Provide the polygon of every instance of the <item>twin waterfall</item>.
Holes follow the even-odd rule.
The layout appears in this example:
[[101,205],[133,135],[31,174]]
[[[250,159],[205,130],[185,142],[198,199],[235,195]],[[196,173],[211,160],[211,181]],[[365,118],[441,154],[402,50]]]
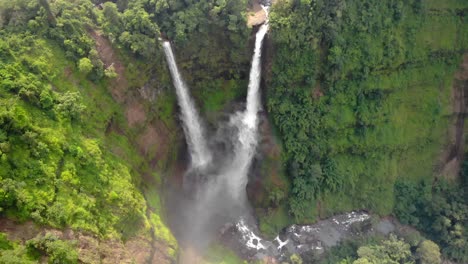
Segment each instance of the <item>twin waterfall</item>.
[[212,133],[208,136],[202,121],[189,94],[188,89],[179,72],[171,46],[170,42],[164,41],[163,46],[167,61],[176,91],[184,131],[191,160],[190,166],[183,178],[184,192],[180,192],[175,186],[174,191],[168,191],[168,203],[170,222],[173,231],[179,241],[187,247],[197,247],[201,250],[208,245],[216,235],[219,230],[224,228],[229,223],[233,225],[252,218],[247,200],[246,186],[248,181],[248,172],[254,156],[258,139],[258,128],[259,120],[258,115],[261,105],[260,91],[261,71],[261,57],[263,40],[268,30],[268,23],[261,25],[256,35],[255,46],[249,78],[248,91],[245,110],[231,114],[227,121],[221,121],[216,133]]
[[[255,48],[253,56],[249,79],[247,102],[245,111],[231,116],[231,125],[235,126],[239,129],[238,138],[240,144],[236,144],[235,156],[233,163],[237,175],[230,175],[232,183],[230,192],[235,195],[239,195],[245,187],[247,182],[247,172],[254,153],[257,142],[257,133],[258,119],[257,114],[260,108],[260,94],[259,90],[261,77],[261,56],[263,40],[268,30],[268,24],[264,24],[259,29],[256,35]],[[181,112],[181,117],[191,159],[192,163],[190,167],[197,168],[205,166],[214,161],[210,150],[205,139],[205,130],[193,101],[190,96],[186,85],[178,69],[170,42],[166,41],[163,44],[165,54],[176,91],[178,102]]]

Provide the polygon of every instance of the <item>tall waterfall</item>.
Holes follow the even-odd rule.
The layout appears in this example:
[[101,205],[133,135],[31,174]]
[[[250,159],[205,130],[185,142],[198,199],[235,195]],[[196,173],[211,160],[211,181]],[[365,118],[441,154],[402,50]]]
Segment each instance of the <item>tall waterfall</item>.
[[181,109],[181,118],[183,122],[183,126],[192,162],[192,167],[200,167],[204,166],[211,161],[211,155],[206,143],[204,131],[200,118],[194,104],[189,95],[187,87],[179,72],[172,50],[170,42],[166,41],[163,44],[164,50],[177,95],[179,105]]
[[260,109],[260,96],[261,66],[261,57],[263,40],[268,30],[268,24],[264,24],[260,28],[256,35],[255,46],[250,72],[246,108],[245,112],[237,113],[231,117],[231,124],[238,128],[238,141],[235,145],[235,157],[225,176],[229,186],[229,190],[236,200],[240,200],[245,199],[245,190],[248,180],[247,174],[255,151],[258,139],[257,131],[258,121],[258,112]]
[[248,128],[256,130],[257,122],[257,112],[259,111],[260,101],[259,89],[260,85],[261,75],[261,58],[262,46],[263,40],[268,30],[268,24],[263,24],[260,28],[256,35],[255,48],[250,72],[249,81],[247,101],[247,108],[245,113],[244,122],[248,127]]
[[[258,115],[261,105],[260,93],[262,44],[268,29],[268,24],[263,24],[256,34],[255,45],[250,72],[247,98],[245,110],[231,114],[228,119],[221,121],[215,134],[205,141],[203,130],[198,115],[190,98],[185,85],[177,69],[171,47],[167,41],[163,44],[169,66],[176,90],[184,124],[184,130],[194,165],[184,176],[184,185],[188,180],[190,189],[185,193],[180,193],[177,187],[174,192],[169,192],[170,198],[166,200],[170,203],[171,221],[177,237],[182,243],[187,242],[190,247],[203,248],[216,237],[217,232],[228,223],[253,222],[247,199],[246,187],[248,180],[248,173],[257,147],[259,119]],[[207,141],[209,141],[211,149],[208,149]]]

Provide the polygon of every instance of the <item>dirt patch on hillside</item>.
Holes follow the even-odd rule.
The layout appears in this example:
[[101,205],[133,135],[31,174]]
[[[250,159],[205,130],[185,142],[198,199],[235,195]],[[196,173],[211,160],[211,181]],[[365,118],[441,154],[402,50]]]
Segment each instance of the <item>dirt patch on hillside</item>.
[[129,91],[129,84],[125,76],[125,68],[122,62],[120,61],[109,40],[93,29],[90,33],[91,37],[95,40],[98,53],[106,68],[112,65],[118,75],[117,79],[111,80],[109,89],[114,99],[123,106],[128,126],[132,128],[145,123],[145,127],[133,138],[137,138],[134,141],[142,154],[149,160],[152,165],[155,165],[159,159],[164,159],[170,149],[169,145],[170,139],[170,132],[161,120],[155,119],[146,124],[149,114],[145,108],[145,103],[153,97],[146,99],[146,96],[137,90],[133,92]]
[[152,148],[153,145],[162,146],[164,145],[163,140],[163,139],[155,126],[148,126],[144,131],[139,138],[138,143],[139,141],[140,151],[148,155]]
[[133,102],[128,104],[128,106],[125,113],[127,121],[129,126],[132,127],[138,124],[143,124],[146,119],[146,115],[145,110],[142,104],[138,102]]
[[450,117],[451,123],[448,133],[448,143],[447,147],[443,152],[439,164],[436,168],[436,173],[439,175],[448,179],[455,179],[458,177],[464,158],[464,144],[465,140],[464,135],[464,128],[465,118],[467,111],[467,95],[465,91],[468,87],[468,53],[463,55],[463,60],[458,71],[456,72],[452,90],[451,99],[453,111]]
[[[9,240],[16,241],[23,244],[28,240],[37,237],[41,237],[47,234],[51,234],[63,240],[67,240],[76,241],[79,258],[79,263],[101,263],[105,264],[124,263],[171,263],[166,251],[162,250],[168,247],[158,242],[152,243],[150,239],[143,237],[136,237],[124,243],[119,240],[100,240],[90,235],[74,231],[70,229],[60,230],[52,228],[40,227],[30,221],[20,224],[8,219],[0,218],[0,231],[6,234]],[[161,249],[156,256],[152,256],[152,247]]]
[[[126,124],[120,124],[113,118],[107,123],[106,134],[115,133],[127,136],[137,150],[146,161],[152,171],[157,168],[163,162],[167,160],[172,146],[173,136],[163,121],[156,118],[151,119],[152,115],[150,111],[154,111],[151,107],[158,95],[154,88],[154,82],[149,82],[139,89],[130,89],[131,83],[125,78],[126,69],[109,40],[99,32],[90,29],[89,35],[94,39],[98,54],[106,68],[113,66],[118,77],[109,81],[108,89],[115,101],[121,105],[124,113],[129,130],[122,129]],[[124,243],[120,241],[98,241],[91,237],[79,236],[80,246],[86,253],[82,258],[83,263],[170,263],[172,258],[168,254],[168,245],[158,241],[156,237],[152,238],[144,237],[136,237]],[[143,172],[142,177],[146,184],[154,178],[147,172]],[[128,158],[120,148],[116,147],[112,152],[124,158]],[[89,258],[88,262],[84,260]]]
[[125,94],[128,88],[128,83],[125,77],[125,67],[120,61],[115,53],[109,40],[96,31],[93,30],[89,32],[91,36],[95,41],[95,46],[98,52],[100,57],[104,64],[105,68],[113,66],[118,77],[111,81],[111,85],[110,90],[114,99],[119,102],[124,102],[125,98]]

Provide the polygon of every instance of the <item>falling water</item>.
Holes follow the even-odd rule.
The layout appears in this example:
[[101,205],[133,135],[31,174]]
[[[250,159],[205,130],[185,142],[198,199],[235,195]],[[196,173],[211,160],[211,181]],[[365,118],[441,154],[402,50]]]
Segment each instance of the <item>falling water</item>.
[[183,126],[192,161],[192,167],[202,167],[211,161],[211,155],[206,143],[204,136],[204,130],[200,118],[192,100],[189,95],[187,87],[180,74],[173,54],[170,42],[166,41],[163,43],[164,51],[166,56],[170,71],[176,91],[179,105],[181,109],[181,118],[183,122]]
[[264,24],[260,28],[256,35],[255,47],[252,62],[249,79],[246,111],[234,114],[231,118],[231,124],[238,128],[238,141],[235,145],[235,158],[224,175],[230,187],[229,190],[235,199],[241,200],[245,198],[245,190],[248,180],[247,174],[254,154],[258,139],[257,131],[258,121],[258,112],[260,109],[260,96],[261,66],[261,57],[263,40],[268,30],[268,24]]
[[[191,188],[184,193],[175,193],[169,192],[172,198],[166,200],[171,202],[170,209],[173,228],[179,241],[189,247],[204,248],[214,239],[216,233],[228,223],[237,223],[245,229],[254,222],[248,206],[246,188],[248,180],[248,174],[256,149],[258,138],[258,113],[261,107],[260,96],[261,66],[261,57],[263,40],[268,30],[268,24],[263,24],[256,34],[255,45],[249,79],[248,91],[245,110],[234,113],[229,117],[228,122],[221,122],[215,136],[205,141],[203,137],[203,129],[200,123],[198,115],[190,99],[185,85],[178,71],[169,42],[163,44],[181,108],[184,125],[184,130],[192,157],[195,164],[200,164],[205,166],[190,168],[184,177],[184,185]],[[209,141],[211,149],[207,147],[206,141]],[[187,186],[185,181],[190,181]]]
[[249,79],[248,93],[247,100],[247,108],[244,115],[244,122],[250,130],[256,131],[257,121],[257,113],[259,109],[260,103],[260,98],[259,91],[261,75],[261,58],[262,46],[263,40],[265,35],[268,30],[268,24],[263,24],[260,28],[256,35],[255,47]]

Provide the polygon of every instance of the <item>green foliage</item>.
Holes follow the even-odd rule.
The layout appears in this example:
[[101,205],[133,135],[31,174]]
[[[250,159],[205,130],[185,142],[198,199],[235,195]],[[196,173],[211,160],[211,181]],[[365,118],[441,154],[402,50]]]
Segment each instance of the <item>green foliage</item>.
[[[136,54],[141,58],[155,64],[160,85],[165,88],[172,87],[166,67],[163,53],[157,39],[159,37],[173,41],[179,65],[187,82],[192,89],[192,94],[200,101],[199,105],[213,120],[217,117],[215,113],[220,111],[230,102],[245,93],[246,83],[246,71],[248,67],[249,57],[245,40],[249,37],[243,12],[246,6],[246,0],[232,1],[207,0],[201,1],[192,1],[140,0],[130,2],[122,1],[116,3],[108,2],[104,3],[102,11],[97,12],[99,22],[106,36],[113,42]],[[170,109],[170,118],[172,119],[174,100],[165,103],[159,102],[164,107],[163,111]],[[164,112],[163,119],[167,119]]]
[[323,264],[334,264],[338,263],[343,264],[348,264],[352,263],[352,259],[358,259],[357,250],[362,242],[356,239],[354,240],[346,240],[341,242],[337,245],[329,249],[328,251],[320,263]]
[[[120,122],[119,127],[125,128],[122,108],[114,102],[107,89],[107,82],[100,79],[104,74],[113,77],[112,68],[105,72],[94,42],[89,34],[96,25],[93,4],[86,0],[48,2],[49,6],[41,1],[14,0],[0,5],[7,8],[8,16],[1,16],[0,39],[0,136],[0,216],[12,218],[18,221],[32,220],[38,224],[58,228],[69,227],[75,230],[90,233],[100,238],[126,239],[136,236],[150,236],[150,226],[155,224],[165,237],[169,237],[167,228],[157,215],[158,222],[153,224],[147,215],[146,202],[137,187],[139,173],[143,171],[142,160],[126,136],[118,137],[106,130],[109,122]],[[76,255],[69,246],[51,237],[30,242],[30,247],[43,254],[49,255],[49,260],[58,263],[76,262]],[[11,244],[11,248],[2,252],[0,263],[26,263],[32,259],[24,247]],[[172,237],[171,246],[173,251],[177,249],[175,241]],[[29,25],[33,25],[36,29],[32,31]],[[37,3],[41,3],[41,7],[36,8]],[[132,135],[125,130],[124,135]]]
[[404,264],[417,263],[440,263],[441,261],[439,247],[433,242],[429,240],[425,240],[418,246],[416,250],[411,250],[411,246],[405,240],[399,239],[391,233],[388,238],[384,239],[375,237],[376,238],[364,239],[356,239],[352,241],[347,241],[343,242],[339,245],[332,248],[321,262],[324,264],[332,263],[349,264]]
[[422,184],[418,186],[404,181],[396,185],[396,204],[395,213],[400,220],[404,223],[409,223],[414,225],[420,229],[441,246],[443,254],[460,262],[464,262],[468,261],[467,243],[468,239],[468,206],[466,198],[466,192],[463,187],[453,186],[443,181],[438,182],[434,187],[432,191]]
[[26,247],[12,241],[8,240],[7,235],[3,233],[0,233],[0,263],[24,264],[37,263],[34,257],[28,251]]
[[277,187],[274,187],[269,194],[269,199],[272,205],[272,206],[276,207],[280,205],[285,197],[285,192],[281,189]]
[[0,250],[5,250],[12,249],[13,247],[12,243],[8,240],[6,234],[0,232]]
[[27,241],[26,246],[29,251],[39,253],[40,255],[44,254],[49,257],[49,263],[58,264],[69,264],[78,263],[78,253],[75,248],[74,241],[65,241],[61,240],[52,234],[48,233],[43,236],[39,236],[33,239]]
[[[58,263],[62,264],[69,263],[78,263],[78,253],[76,249],[76,241],[62,240],[51,233],[47,233],[44,235],[39,235],[32,239],[26,241],[25,246],[16,242],[8,241],[3,233],[0,233],[0,263],[24,264],[33,263],[39,263],[39,259],[42,257],[47,257],[48,263]],[[41,263],[45,263],[42,260]]]
[[15,29],[19,29],[26,26],[28,22],[36,16],[39,9],[39,5],[38,1],[32,0],[23,0],[19,1],[2,1],[0,4],[0,30],[3,28]]
[[113,65],[109,66],[109,67],[105,69],[104,74],[106,77],[110,78],[114,78],[118,77],[118,75],[115,71],[115,69]]
[[363,246],[359,248],[357,252],[359,257],[353,264],[366,263],[372,263],[376,264],[378,263],[387,264],[410,263],[414,263],[411,259],[411,254],[410,245],[401,240],[398,240],[395,235],[390,235],[390,237],[388,240],[384,240],[381,244],[375,245]]
[[[366,208],[380,214],[389,214],[393,209],[394,186],[396,178],[405,176],[415,181],[432,178],[432,169],[440,148],[444,143],[447,124],[446,115],[450,114],[450,95],[451,81],[461,53],[466,44],[461,36],[466,30],[465,21],[460,21],[453,12],[444,12],[443,8],[425,1],[327,1],[319,0],[310,2],[302,1],[283,1],[274,5],[270,17],[272,41],[275,47],[271,76],[268,81],[267,107],[277,128],[284,147],[284,159],[292,186],[289,202],[290,211],[298,221],[312,221],[316,216],[316,204],[320,202],[321,216],[328,216],[337,212],[360,208]],[[467,7],[466,3],[454,0],[453,8]],[[440,12],[433,9],[441,8]]]
[[259,220],[259,228],[262,233],[263,234],[271,238],[276,237],[279,232],[286,226],[288,226],[292,222],[289,215],[287,209],[283,204],[279,207],[274,209],[269,209],[265,215],[262,215]]
[[405,241],[398,238],[394,234],[390,234],[390,236],[386,238],[377,236],[373,236],[365,238],[358,238],[351,240],[342,242],[341,244],[332,248],[320,263],[326,264],[330,263],[351,264],[407,264],[415,263],[415,259],[419,258],[419,255],[411,250],[411,246]]
[[32,264],[39,263],[34,258],[29,256],[27,250],[24,246],[18,246],[13,249],[4,250],[0,251],[0,263],[17,264]]
[[290,260],[291,264],[302,264],[303,262],[300,256],[296,254],[294,254],[290,256]]
[[83,58],[79,60],[78,64],[78,68],[81,73],[85,74],[85,75],[90,73],[91,72],[93,68],[93,64],[90,62],[92,61],[87,58]]
[[421,263],[424,264],[437,264],[441,263],[441,256],[439,246],[433,242],[429,240],[424,240],[419,246],[416,252],[417,253]]
[[174,255],[175,251],[177,248],[177,243],[174,237],[171,232],[168,228],[162,221],[159,215],[155,214],[151,214],[150,220],[154,229],[154,233],[157,238],[160,239],[170,245],[174,251],[171,255]]
[[206,264],[244,264],[248,262],[244,261],[238,257],[235,253],[224,247],[218,244],[219,245],[212,245],[207,252],[206,252],[204,257],[206,261]]
[[59,113],[61,113],[64,117],[68,117],[72,120],[79,120],[82,114],[86,108],[81,102],[81,97],[79,93],[77,92],[66,92],[57,99],[58,103],[56,107]]
[[394,211],[400,221],[404,224],[409,224],[415,226],[419,225],[419,220],[422,216],[422,213],[419,209],[424,207],[431,199],[431,187],[429,184],[422,182],[421,184],[417,184],[409,182],[398,181],[395,186],[396,194],[396,201]]

